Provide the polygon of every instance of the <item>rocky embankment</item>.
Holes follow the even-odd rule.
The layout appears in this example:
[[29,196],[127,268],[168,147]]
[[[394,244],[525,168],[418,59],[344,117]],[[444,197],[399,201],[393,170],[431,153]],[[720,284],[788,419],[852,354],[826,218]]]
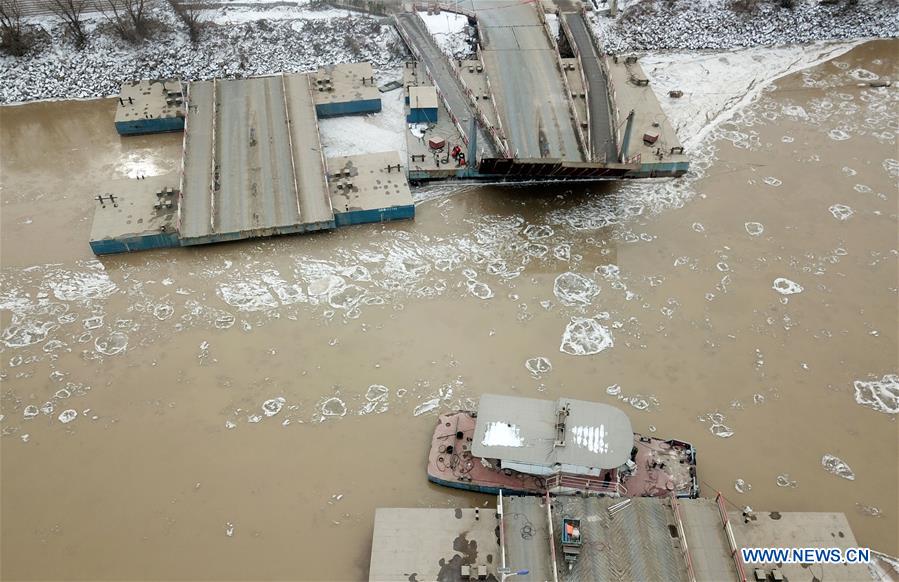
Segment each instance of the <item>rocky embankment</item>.
[[721,49],[799,44],[823,40],[869,38],[873,37],[886,38],[899,36],[899,0],[860,0],[852,5],[843,0],[838,3],[824,3],[813,0],[798,0],[792,8],[784,7],[779,1],[763,0],[754,3],[729,0],[646,0],[630,7],[613,19],[605,15],[594,18],[594,27],[607,52],[618,53],[637,51]]

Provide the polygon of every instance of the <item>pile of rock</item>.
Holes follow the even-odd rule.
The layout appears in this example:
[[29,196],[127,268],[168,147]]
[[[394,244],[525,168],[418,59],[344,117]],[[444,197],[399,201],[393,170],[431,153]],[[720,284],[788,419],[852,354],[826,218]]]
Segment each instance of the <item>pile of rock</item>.
[[733,0],[645,0],[624,11],[615,19],[600,15],[593,20],[597,36],[608,52],[615,53],[672,49],[724,49],[754,46],[770,46],[805,43],[821,40],[899,36],[899,3],[895,0],[861,0],[851,5],[844,0],[837,3],[823,3],[816,0],[799,0],[791,9],[774,0],[760,0],[750,8]]
[[325,64],[365,60],[371,62],[377,70],[397,67],[404,56],[402,43],[392,26],[370,16],[354,13],[351,17],[280,20],[274,21],[260,20],[219,26],[209,25],[196,45],[190,43],[179,22],[160,5],[154,13],[154,19],[163,23],[163,31],[138,45],[132,45],[118,39],[98,21],[92,24],[87,46],[78,51],[65,39],[62,25],[50,19],[43,23],[48,32],[48,41],[23,57],[0,56],[0,104],[46,99],[87,98],[116,95],[122,81],[134,79],[180,78],[186,80],[218,78],[238,78],[256,75],[313,70]]

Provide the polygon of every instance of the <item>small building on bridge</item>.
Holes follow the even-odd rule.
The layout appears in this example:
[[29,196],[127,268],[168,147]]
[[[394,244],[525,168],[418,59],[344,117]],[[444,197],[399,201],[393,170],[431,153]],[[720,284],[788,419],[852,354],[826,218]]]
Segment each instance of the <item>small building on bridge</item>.
[[409,111],[407,115],[407,123],[436,123],[438,116],[438,103],[436,87],[432,86],[415,86],[408,89],[408,95]]

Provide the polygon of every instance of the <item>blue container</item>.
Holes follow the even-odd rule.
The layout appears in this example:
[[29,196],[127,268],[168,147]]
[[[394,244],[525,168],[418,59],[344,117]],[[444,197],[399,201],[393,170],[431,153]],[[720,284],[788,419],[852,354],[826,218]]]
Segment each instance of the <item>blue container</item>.
[[115,122],[116,131],[121,135],[135,135],[183,131],[184,129],[184,118],[179,116],[174,117],[147,119],[141,119],[130,121],[123,121]]
[[375,99],[330,103],[316,104],[316,113],[319,118],[326,118],[350,115],[377,113],[382,110],[381,98]]
[[413,108],[407,116],[407,123],[436,123],[438,118],[438,108]]

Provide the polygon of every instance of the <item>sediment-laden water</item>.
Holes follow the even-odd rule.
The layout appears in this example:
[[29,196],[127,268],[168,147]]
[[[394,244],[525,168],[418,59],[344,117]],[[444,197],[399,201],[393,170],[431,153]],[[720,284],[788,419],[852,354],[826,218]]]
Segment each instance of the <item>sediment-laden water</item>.
[[897,78],[896,41],[877,41],[776,81],[691,146],[694,171],[680,180],[585,186],[436,188],[421,193],[415,222],[352,228],[321,234],[95,259],[87,246],[94,198],[110,179],[179,172],[180,135],[119,139],[113,131],[111,101],[45,103],[0,109],[2,225],[0,284],[0,364],[2,371],[2,577],[6,579],[360,579],[366,576],[375,507],[483,505],[493,499],[429,485],[424,474],[429,437],[438,412],[472,404],[485,391],[554,399],[561,395],[615,404],[630,414],[635,430],[688,440],[697,446],[704,495],[720,490],[734,503],[768,511],[845,511],[861,545],[897,555],[897,415],[899,408],[897,317],[897,90],[867,84],[882,77]]

